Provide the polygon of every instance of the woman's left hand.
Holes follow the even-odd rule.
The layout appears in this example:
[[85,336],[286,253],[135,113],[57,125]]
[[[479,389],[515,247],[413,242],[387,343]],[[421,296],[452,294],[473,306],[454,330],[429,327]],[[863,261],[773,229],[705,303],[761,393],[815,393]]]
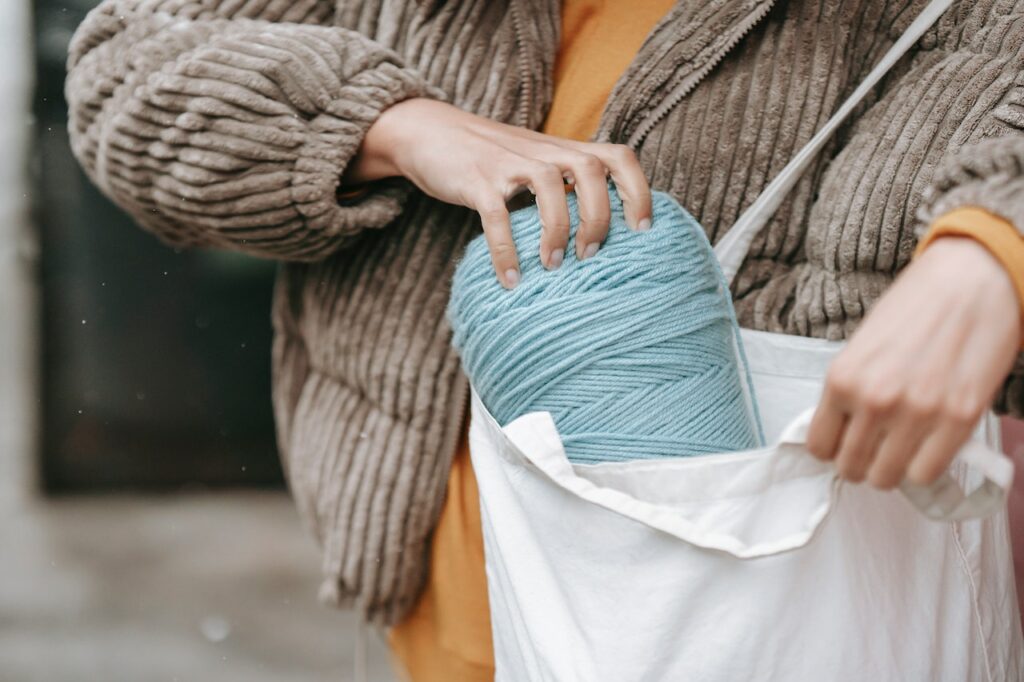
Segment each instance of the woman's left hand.
[[1021,309],[1013,284],[1002,265],[981,245],[968,238],[944,237],[937,240],[912,262],[875,306],[829,369],[823,396],[808,432],[808,448],[818,459],[834,459],[840,476],[856,483],[865,479],[880,489],[894,488],[905,478],[920,485],[932,482],[944,471],[968,438],[1009,372],[1021,345]]

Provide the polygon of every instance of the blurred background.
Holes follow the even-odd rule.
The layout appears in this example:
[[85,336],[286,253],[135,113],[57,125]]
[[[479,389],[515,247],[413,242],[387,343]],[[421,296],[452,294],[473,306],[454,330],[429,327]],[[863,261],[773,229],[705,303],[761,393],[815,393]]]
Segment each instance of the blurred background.
[[[0,682],[195,680],[302,681],[352,679],[357,633],[353,617],[316,605],[319,557],[287,498],[275,449],[269,397],[270,301],[274,264],[220,252],[174,252],[139,230],[88,183],[69,152],[62,92],[67,44],[75,28],[97,0],[0,0],[0,223]],[[1011,500],[1018,556],[1018,592],[1024,568],[1024,482]],[[1024,424],[1005,420],[1006,447],[1024,477]],[[375,681],[392,680],[382,644],[369,636],[368,677]]]
[[[97,0],[0,0],[0,223],[0,681],[240,680],[253,681],[352,680],[357,634],[353,617],[316,604],[320,556],[287,497],[276,452],[270,402],[270,300],[275,264],[225,253],[172,251],[136,228],[87,181],[68,150],[63,84],[67,46],[74,29]],[[382,645],[372,633],[369,638],[369,680],[392,680]]]

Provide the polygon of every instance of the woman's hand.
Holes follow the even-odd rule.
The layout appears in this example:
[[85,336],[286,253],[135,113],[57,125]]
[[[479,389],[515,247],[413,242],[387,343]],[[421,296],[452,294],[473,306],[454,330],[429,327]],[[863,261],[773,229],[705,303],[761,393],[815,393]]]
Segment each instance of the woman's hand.
[[967,238],[944,237],[934,242],[909,266],[872,310],[829,369],[824,393],[808,433],[808,449],[820,459],[835,459],[839,475],[853,482],[867,480],[880,489],[894,488],[905,478],[922,485],[932,482],[944,471],[970,435],[1009,372],[1021,345],[1020,305],[1013,284],[1000,263],[978,243]]
[[510,289],[518,283],[520,270],[505,202],[525,187],[535,194],[543,228],[539,256],[549,270],[561,265],[569,235],[569,218],[564,189],[565,180],[574,185],[579,201],[581,220],[576,239],[577,258],[591,257],[609,232],[610,210],[606,179],[609,172],[623,201],[626,220],[631,228],[643,230],[650,227],[651,201],[650,190],[634,152],[624,145],[584,143],[558,138],[496,122],[434,100],[420,98],[404,101],[384,111],[365,136],[360,152],[345,174],[344,182],[357,183],[393,176],[405,176],[430,196],[479,211],[498,281]]

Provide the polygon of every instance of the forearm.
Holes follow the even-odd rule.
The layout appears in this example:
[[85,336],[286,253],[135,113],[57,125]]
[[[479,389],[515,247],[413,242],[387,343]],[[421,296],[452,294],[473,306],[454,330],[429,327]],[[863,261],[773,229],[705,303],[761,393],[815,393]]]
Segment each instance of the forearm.
[[[73,151],[95,182],[144,226],[173,244],[219,246],[275,258],[310,260],[326,256],[364,228],[382,227],[398,216],[405,190],[392,184],[369,193],[353,205],[340,205],[336,197],[341,178],[375,119],[390,106],[409,97],[443,96],[401,63],[395,54],[357,33],[340,28],[297,23],[218,17],[216,12],[177,2],[178,13],[159,11],[166,3],[108,2],[90,14],[76,35],[71,52],[67,90]],[[288,15],[298,15],[304,3],[294,3]]]
[[[952,211],[936,220],[922,237],[917,254],[950,237],[957,237],[971,239],[984,247],[1005,272],[1015,291],[1017,304],[1015,310],[1006,310],[1006,316],[1018,316],[1024,325],[1024,237],[1016,226],[981,209],[969,208]],[[997,411],[1018,416],[1024,415],[1024,355],[1018,355],[1016,362],[996,395],[994,407]]]

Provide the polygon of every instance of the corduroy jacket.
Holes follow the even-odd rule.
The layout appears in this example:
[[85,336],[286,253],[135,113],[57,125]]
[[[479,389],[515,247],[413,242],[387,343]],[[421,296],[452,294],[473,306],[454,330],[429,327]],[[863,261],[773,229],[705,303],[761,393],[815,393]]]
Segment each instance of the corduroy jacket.
[[[393,624],[409,610],[423,585],[429,537],[442,503],[450,461],[464,417],[467,389],[444,316],[452,269],[466,242],[480,231],[475,213],[428,198],[401,179],[376,182],[364,196],[339,197],[340,178],[380,111],[408,97],[435,97],[496,120],[537,129],[550,106],[560,0],[106,0],[83,21],[72,42],[66,88],[73,150],[93,181],[146,228],[173,245],[229,248],[282,262],[274,304],[274,401],[279,443],[295,502],[323,549],[324,599],[357,608],[371,621]],[[1024,228],[1024,0],[960,0],[895,68],[822,153],[757,240],[732,289],[741,324],[757,329],[837,339],[846,337],[910,258],[922,225],[952,208],[978,205]],[[716,240],[833,112],[924,6],[925,0],[679,0],[650,34],[609,98],[595,140],[627,143],[636,151],[653,188],[672,193]],[[1024,401],[1019,365],[999,400],[1003,407],[1018,408]]]

